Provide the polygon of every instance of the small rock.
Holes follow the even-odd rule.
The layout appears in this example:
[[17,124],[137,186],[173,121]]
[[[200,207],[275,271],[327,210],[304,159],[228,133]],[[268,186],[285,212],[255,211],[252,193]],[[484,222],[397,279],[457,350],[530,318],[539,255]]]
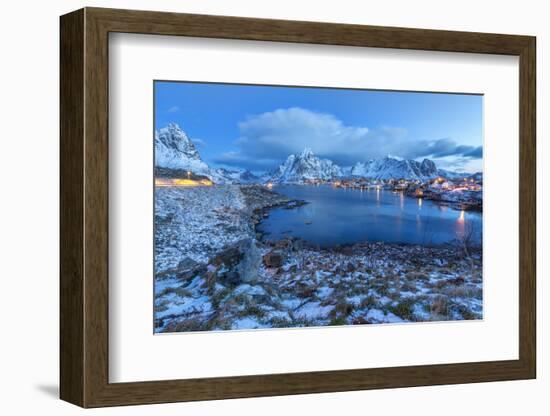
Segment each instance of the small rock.
[[290,245],[292,250],[297,251],[303,250],[306,246],[306,245],[303,240],[297,239],[290,241]]
[[186,270],[193,269],[198,263],[190,258],[188,257],[184,257],[178,264],[177,269],[180,270]]
[[460,276],[457,277],[453,279],[449,279],[448,282],[455,285],[461,285],[465,283],[465,281],[464,277]]
[[349,246],[343,246],[339,248],[338,252],[339,252],[344,255],[353,255],[354,253],[353,247]]
[[179,270],[174,273],[174,277],[184,281],[192,279],[196,276],[199,275],[203,275],[207,270],[207,266],[198,264],[196,267],[189,270]]
[[243,254],[237,244],[224,250],[217,255],[211,262],[216,266],[221,266],[232,267],[236,265],[242,260]]
[[213,271],[207,271],[204,275],[204,280],[203,287],[207,289],[208,289],[209,292],[212,292],[215,286],[217,279],[217,274],[215,270]]
[[291,241],[287,239],[283,239],[276,242],[275,245],[277,248],[286,249],[291,245]]
[[232,270],[230,271],[229,271],[223,275],[222,283],[226,286],[234,287],[237,286],[242,283],[242,280],[240,275],[236,270]]
[[355,325],[359,325],[366,324],[370,323],[363,317],[359,316],[360,317],[357,317],[352,320],[352,324]]
[[277,268],[281,267],[284,261],[284,258],[282,253],[277,251],[271,251],[263,256],[263,261],[266,267],[271,268]]

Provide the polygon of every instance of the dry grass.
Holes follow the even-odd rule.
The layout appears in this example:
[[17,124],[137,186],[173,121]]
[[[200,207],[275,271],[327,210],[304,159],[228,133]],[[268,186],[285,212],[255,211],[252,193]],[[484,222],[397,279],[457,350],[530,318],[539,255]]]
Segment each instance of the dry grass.
[[444,296],[437,296],[431,301],[430,306],[430,312],[432,316],[436,315],[441,316],[448,317],[448,305],[447,298]]
[[391,306],[388,308],[390,311],[404,320],[413,321],[415,320],[414,310],[415,300],[410,298],[406,298],[398,302],[395,306]]
[[469,298],[473,298],[482,299],[482,289],[474,286],[464,285],[460,286],[447,287],[441,292],[450,297]]
[[199,317],[188,318],[183,320],[177,321],[172,321],[165,327],[163,332],[177,332],[200,331],[205,330],[209,329],[209,328],[204,319]]
[[425,273],[413,271],[411,272],[409,272],[405,275],[406,279],[414,281],[421,280],[421,281],[425,281],[429,280],[429,276]]

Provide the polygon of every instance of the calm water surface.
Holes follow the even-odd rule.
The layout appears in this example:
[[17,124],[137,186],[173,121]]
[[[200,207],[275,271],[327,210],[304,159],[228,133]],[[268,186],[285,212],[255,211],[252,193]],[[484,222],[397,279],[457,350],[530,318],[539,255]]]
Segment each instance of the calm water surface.
[[456,210],[449,207],[440,206],[428,200],[407,197],[400,193],[375,189],[367,190],[335,188],[328,185],[312,186],[285,185],[273,187],[273,190],[294,199],[306,200],[310,203],[296,209],[277,208],[270,211],[269,216],[258,225],[258,230],[264,234],[267,240],[277,240],[291,236],[299,238],[324,247],[362,242],[385,242],[423,244],[438,244],[452,241],[467,234],[472,235],[474,244],[481,244],[482,224],[482,213]]

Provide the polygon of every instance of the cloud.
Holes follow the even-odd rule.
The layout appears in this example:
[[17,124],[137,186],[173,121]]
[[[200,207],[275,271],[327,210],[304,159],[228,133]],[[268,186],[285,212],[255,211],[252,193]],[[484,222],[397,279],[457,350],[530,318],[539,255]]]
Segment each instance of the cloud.
[[464,156],[474,159],[480,159],[483,157],[483,153],[482,146],[477,146],[479,147],[476,147],[470,151],[464,154]]
[[168,108],[167,112],[170,113],[175,113],[179,111],[181,109],[177,106],[173,106],[169,108]]
[[477,146],[460,145],[450,139],[440,139],[432,142],[423,141],[424,146],[419,147],[415,154],[419,155],[415,157],[430,156],[436,158],[440,157],[453,156],[477,159],[482,158],[482,146]]
[[363,126],[348,126],[331,114],[321,113],[295,107],[286,109],[280,109],[249,117],[239,124],[240,137],[234,142],[238,150],[226,153],[217,159],[216,163],[245,167],[252,169],[273,169],[290,154],[300,152],[305,147],[311,148],[316,155],[330,159],[342,166],[349,166],[359,161],[383,157],[389,154],[405,158],[419,158],[423,157],[442,158],[452,156],[458,156],[466,158],[481,158],[481,147],[460,145],[450,139],[440,139],[435,141],[415,140],[409,137],[406,129],[398,127],[384,126],[374,129]]

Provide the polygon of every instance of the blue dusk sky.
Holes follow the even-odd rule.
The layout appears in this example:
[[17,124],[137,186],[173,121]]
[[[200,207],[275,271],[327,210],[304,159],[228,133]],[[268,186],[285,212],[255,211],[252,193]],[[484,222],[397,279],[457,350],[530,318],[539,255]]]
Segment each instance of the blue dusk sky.
[[239,167],[258,172],[272,170],[285,160],[289,154],[301,152],[305,147],[310,147],[317,156],[330,159],[343,167],[350,166],[357,162],[390,155],[395,157],[420,160],[430,158],[441,168],[460,171],[475,172],[482,170],[483,112],[483,96],[477,95],[291,87],[155,81],[155,128],[159,129],[171,122],[177,123],[194,142],[202,158],[212,166]]

